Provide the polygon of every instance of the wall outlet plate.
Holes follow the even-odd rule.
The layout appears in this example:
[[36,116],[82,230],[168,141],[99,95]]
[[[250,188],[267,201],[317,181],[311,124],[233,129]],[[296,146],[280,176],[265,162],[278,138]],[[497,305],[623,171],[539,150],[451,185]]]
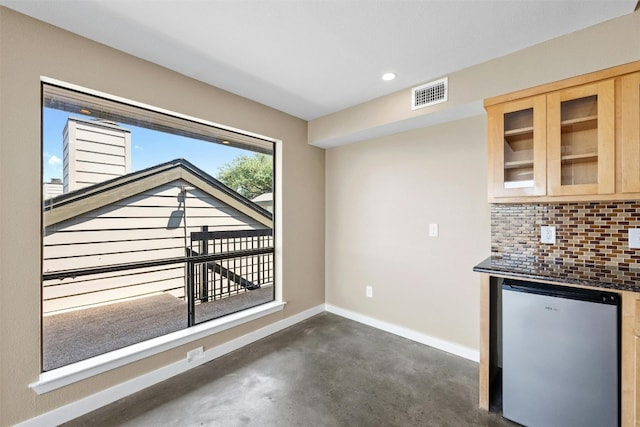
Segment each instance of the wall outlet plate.
[[201,346],[192,350],[187,352],[187,361],[191,362],[191,361],[205,357],[204,356],[204,347]]
[[372,286],[366,286],[366,295],[368,298],[372,298]]
[[540,241],[541,243],[546,244],[555,244],[556,242],[556,230],[555,226],[541,226]]
[[429,224],[429,236],[432,237],[437,237],[439,233],[439,229],[438,224]]
[[640,231],[639,227],[634,229],[629,229],[628,232],[628,240],[629,248],[632,249],[640,249]]

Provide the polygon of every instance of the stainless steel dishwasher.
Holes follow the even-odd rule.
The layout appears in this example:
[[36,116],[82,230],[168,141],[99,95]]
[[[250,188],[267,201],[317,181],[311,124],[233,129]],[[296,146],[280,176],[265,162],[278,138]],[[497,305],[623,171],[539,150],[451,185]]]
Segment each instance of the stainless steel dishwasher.
[[545,426],[562,427],[619,426],[620,392],[619,350],[620,296],[611,292],[555,286],[515,280],[504,280],[502,288],[502,341],[503,417],[530,427]]

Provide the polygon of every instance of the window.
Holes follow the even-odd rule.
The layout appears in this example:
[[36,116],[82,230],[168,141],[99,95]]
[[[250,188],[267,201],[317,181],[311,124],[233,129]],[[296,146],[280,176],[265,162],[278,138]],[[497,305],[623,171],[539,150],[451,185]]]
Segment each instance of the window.
[[273,141],[199,120],[106,96],[100,96],[43,82],[42,92],[43,166],[42,242],[43,372],[269,302],[274,300],[274,241],[273,208],[275,154]]

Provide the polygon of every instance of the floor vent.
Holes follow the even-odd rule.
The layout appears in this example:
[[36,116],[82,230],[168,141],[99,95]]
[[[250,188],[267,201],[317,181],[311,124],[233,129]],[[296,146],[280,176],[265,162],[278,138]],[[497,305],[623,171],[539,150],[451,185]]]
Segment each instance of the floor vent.
[[412,88],[412,110],[414,110],[447,101],[448,97],[448,77],[444,77],[444,78],[419,86]]

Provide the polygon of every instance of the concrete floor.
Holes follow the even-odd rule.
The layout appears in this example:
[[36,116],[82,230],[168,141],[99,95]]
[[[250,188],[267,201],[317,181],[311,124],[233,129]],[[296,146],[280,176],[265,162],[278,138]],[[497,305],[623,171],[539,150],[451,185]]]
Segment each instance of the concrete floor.
[[478,364],[332,314],[323,313],[264,339],[66,424],[72,426],[315,426],[516,426],[497,414],[478,410]]

